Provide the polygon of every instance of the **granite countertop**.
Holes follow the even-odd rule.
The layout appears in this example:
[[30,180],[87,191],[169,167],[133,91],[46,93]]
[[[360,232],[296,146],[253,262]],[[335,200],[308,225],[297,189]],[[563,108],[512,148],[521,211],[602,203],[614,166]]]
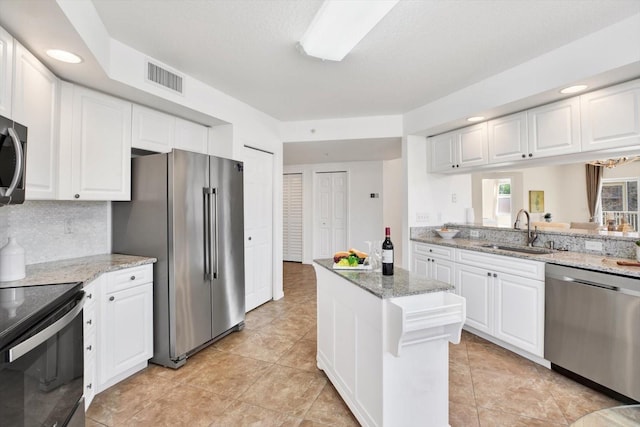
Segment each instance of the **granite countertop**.
[[427,293],[454,290],[454,286],[438,281],[417,276],[404,269],[395,266],[393,276],[384,276],[379,272],[363,270],[333,270],[333,259],[316,259],[315,263],[329,270],[378,297],[383,299],[423,294]]
[[5,282],[0,282],[0,288],[18,287],[73,282],[89,282],[104,273],[156,262],[156,258],[116,254],[105,254],[99,255],[26,265],[26,277],[20,280]]
[[491,243],[490,241],[457,238],[449,239],[443,239],[439,237],[432,237],[430,238],[415,238],[410,240],[417,242],[440,245],[500,255],[503,255],[532,260],[548,263],[573,267],[640,278],[640,267],[626,266],[617,265],[617,261],[636,261],[630,259],[618,258],[601,255],[555,250],[550,253],[528,254],[499,249],[481,247],[480,245]]

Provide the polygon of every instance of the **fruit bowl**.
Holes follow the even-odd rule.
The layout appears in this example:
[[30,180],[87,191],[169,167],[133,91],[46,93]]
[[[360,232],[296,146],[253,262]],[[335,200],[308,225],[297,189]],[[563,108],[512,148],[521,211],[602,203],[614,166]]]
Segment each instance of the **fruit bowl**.
[[440,236],[441,238],[446,239],[452,239],[459,231],[460,230],[450,229],[443,230],[441,229],[436,229],[436,231]]

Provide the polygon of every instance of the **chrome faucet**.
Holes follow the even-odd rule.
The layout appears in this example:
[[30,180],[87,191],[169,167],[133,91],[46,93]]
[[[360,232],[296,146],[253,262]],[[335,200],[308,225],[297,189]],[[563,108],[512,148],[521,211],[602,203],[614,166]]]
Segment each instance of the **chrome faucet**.
[[528,211],[524,209],[520,209],[516,215],[516,219],[514,225],[514,229],[520,230],[520,217],[521,213],[524,213],[527,219],[527,246],[532,247],[534,242],[538,239],[537,231],[537,226],[535,227],[533,232],[531,231],[530,224],[531,223],[530,219],[530,215]]

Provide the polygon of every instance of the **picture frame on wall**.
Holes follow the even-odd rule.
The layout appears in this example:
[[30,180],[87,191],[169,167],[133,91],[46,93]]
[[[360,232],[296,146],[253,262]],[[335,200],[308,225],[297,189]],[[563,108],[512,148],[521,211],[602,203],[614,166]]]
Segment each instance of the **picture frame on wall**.
[[529,193],[529,213],[544,213],[544,191],[531,190]]

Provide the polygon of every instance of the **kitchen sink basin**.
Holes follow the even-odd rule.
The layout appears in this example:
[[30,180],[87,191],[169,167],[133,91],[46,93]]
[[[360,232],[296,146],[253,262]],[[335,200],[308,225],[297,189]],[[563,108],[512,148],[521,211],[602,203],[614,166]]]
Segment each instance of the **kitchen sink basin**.
[[516,252],[528,254],[548,254],[553,252],[549,249],[529,247],[515,246],[502,245],[498,244],[486,243],[488,244],[483,244],[479,245],[480,247],[487,248]]

